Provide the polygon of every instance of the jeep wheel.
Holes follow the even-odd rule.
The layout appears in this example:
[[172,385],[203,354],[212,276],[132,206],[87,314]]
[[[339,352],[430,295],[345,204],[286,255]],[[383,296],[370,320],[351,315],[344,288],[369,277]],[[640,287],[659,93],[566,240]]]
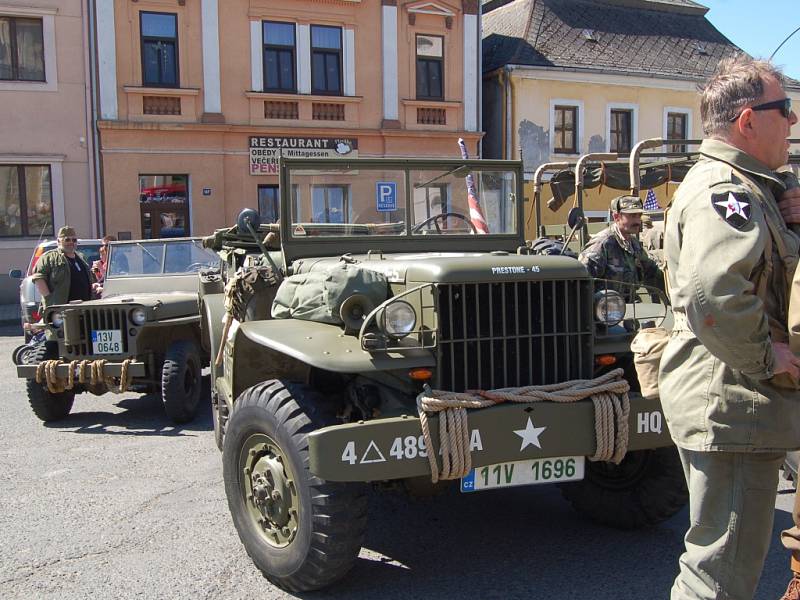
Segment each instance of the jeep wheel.
[[200,357],[196,344],[188,340],[179,340],[171,344],[167,350],[162,370],[162,398],[165,410],[169,418],[177,424],[189,422],[195,417],[202,390]]
[[[35,415],[43,422],[57,421],[65,418],[70,412],[74,402],[75,390],[68,390],[58,393],[50,393],[45,384],[39,384],[33,379],[27,379],[26,386],[29,403]],[[42,343],[27,353],[25,360],[30,364],[37,364],[45,360],[58,358],[57,344]]]
[[246,551],[267,579],[284,589],[294,592],[320,589],[343,577],[351,568],[360,550],[366,526],[367,497],[365,484],[326,482],[308,472],[309,454],[307,434],[334,421],[333,417],[323,414],[326,405],[324,396],[305,386],[273,380],[253,386],[241,394],[235,403],[226,431],[223,454],[223,471],[226,494],[234,523]]
[[676,447],[670,446],[656,449],[629,452],[618,466],[607,462],[587,462],[585,480],[562,485],[562,493],[572,504],[577,511],[602,524],[621,529],[634,529],[654,525],[667,519],[682,509],[689,499],[682,467]]

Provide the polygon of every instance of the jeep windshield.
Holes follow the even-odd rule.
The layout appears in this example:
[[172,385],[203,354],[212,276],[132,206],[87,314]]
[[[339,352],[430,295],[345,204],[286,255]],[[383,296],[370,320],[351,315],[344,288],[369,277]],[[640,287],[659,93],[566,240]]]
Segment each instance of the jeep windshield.
[[281,233],[287,258],[315,255],[324,246],[340,245],[343,252],[378,250],[384,252],[404,252],[413,247],[417,250],[463,251],[468,250],[514,250],[524,243],[522,230],[522,172],[520,163],[511,161],[432,159],[281,159],[281,212],[291,218],[281,221]]
[[217,265],[220,259],[213,251],[203,248],[200,240],[192,239],[162,240],[125,242],[115,242],[111,244],[107,278],[191,274],[205,268]]

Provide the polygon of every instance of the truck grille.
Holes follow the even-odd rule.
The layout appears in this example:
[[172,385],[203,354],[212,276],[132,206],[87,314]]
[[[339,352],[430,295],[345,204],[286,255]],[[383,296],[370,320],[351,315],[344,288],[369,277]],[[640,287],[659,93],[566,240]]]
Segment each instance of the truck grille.
[[79,317],[80,337],[79,342],[67,347],[72,349],[65,354],[73,359],[93,356],[92,330],[120,330],[122,334],[123,355],[128,352],[128,337],[127,308],[81,308]]
[[438,385],[440,389],[458,391],[548,384],[591,377],[593,369],[592,340],[592,285],[590,280],[567,280],[438,285],[438,309],[440,334],[438,342]]

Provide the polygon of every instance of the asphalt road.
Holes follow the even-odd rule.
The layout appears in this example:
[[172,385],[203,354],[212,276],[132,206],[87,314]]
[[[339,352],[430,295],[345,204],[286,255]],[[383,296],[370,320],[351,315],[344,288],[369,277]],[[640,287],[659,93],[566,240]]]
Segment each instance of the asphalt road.
[[[269,584],[252,564],[239,541],[229,515],[222,482],[220,455],[214,444],[210,413],[207,407],[193,424],[175,428],[166,418],[156,397],[133,394],[77,397],[72,414],[62,423],[44,426],[29,410],[22,380],[17,379],[9,354],[21,340],[17,327],[0,327],[0,397],[4,409],[0,421],[0,598],[214,598],[294,598]],[[299,595],[339,599],[486,598],[633,600],[668,597],[688,518],[685,510],[657,528],[627,533],[596,526],[574,512],[554,486],[533,487],[462,495],[456,491],[435,498],[413,499],[392,491],[372,495],[368,536],[356,566],[345,580],[323,593]],[[786,589],[789,557],[778,542],[778,531],[790,525],[791,491],[784,482],[777,501],[774,540],[756,598],[774,600]]]

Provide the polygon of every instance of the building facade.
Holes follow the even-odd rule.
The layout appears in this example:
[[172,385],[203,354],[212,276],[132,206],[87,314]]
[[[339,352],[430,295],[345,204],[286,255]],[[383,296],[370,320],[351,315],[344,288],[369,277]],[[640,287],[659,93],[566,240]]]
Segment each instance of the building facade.
[[[480,21],[478,0],[187,0],[115,0],[96,2],[100,150],[105,231],[123,238],[201,235],[234,222],[241,208],[257,208],[266,222],[278,219],[278,156],[459,157],[458,138],[463,137],[474,156],[480,139]],[[348,210],[348,189],[330,189],[297,201],[310,217]]]
[[[2,107],[0,145],[0,264],[4,266],[4,274],[11,268],[26,269],[33,250],[39,239],[52,238],[59,227],[65,224],[74,225],[80,237],[94,237],[98,231],[98,218],[94,179],[95,179],[90,86],[89,22],[85,4],[80,0],[0,0],[0,103]],[[16,300],[19,282],[4,276],[0,280],[0,304]]]
[[[703,137],[697,86],[710,76],[720,59],[740,51],[705,18],[708,9],[692,0],[493,0],[483,5],[483,98],[484,158],[522,158],[528,175],[543,163],[576,161],[579,156],[588,152],[615,153],[624,158],[637,141],[648,138],[699,139]],[[590,219],[607,219],[610,198],[625,192],[604,187],[586,192],[583,205]],[[543,224],[565,224],[569,201],[556,213],[545,208],[541,211]],[[666,184],[653,190],[663,208],[676,184]],[[796,99],[800,90],[794,81],[786,91]],[[531,219],[529,237],[536,236]]]

